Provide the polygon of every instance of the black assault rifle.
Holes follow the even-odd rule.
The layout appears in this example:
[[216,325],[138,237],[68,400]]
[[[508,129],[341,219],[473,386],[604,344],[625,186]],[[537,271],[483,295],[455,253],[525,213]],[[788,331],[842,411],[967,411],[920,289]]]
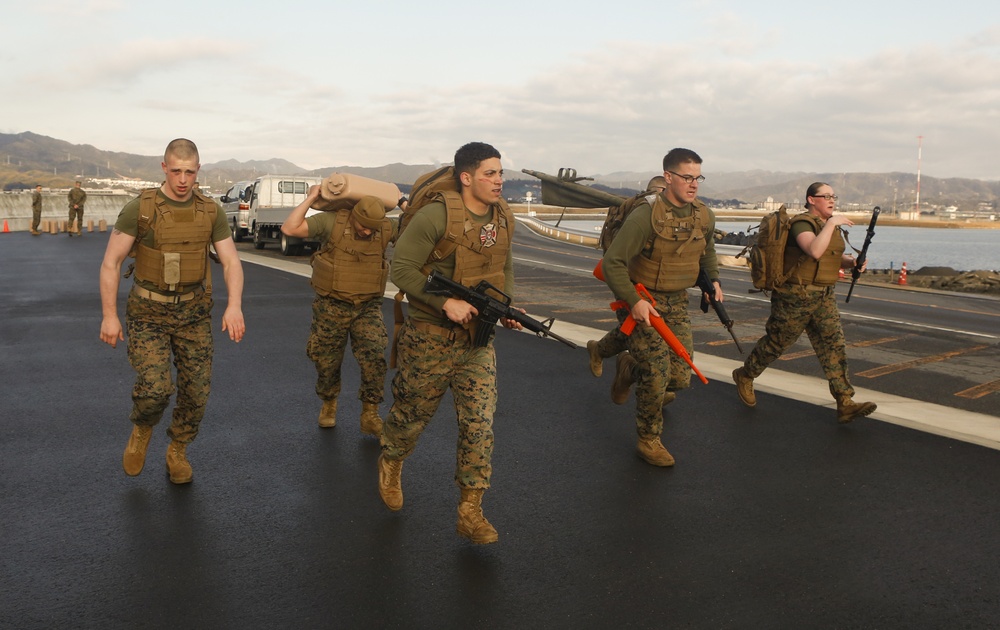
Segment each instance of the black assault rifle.
[[[512,299],[487,281],[482,281],[473,288],[467,287],[434,270],[427,278],[424,290],[428,294],[450,296],[466,301],[478,311],[478,323],[473,341],[474,347],[483,347],[488,343],[489,337],[497,322],[501,318],[513,320],[538,336],[548,336],[572,348],[579,347],[571,341],[551,331],[554,317],[540,322],[510,306]],[[494,297],[490,294],[498,295],[499,299]]]
[[701,309],[703,313],[708,313],[709,304],[715,311],[720,321],[728,331],[740,353],[743,354],[743,350],[738,341],[734,333],[733,328],[734,322],[729,316],[722,302],[717,300],[715,296],[715,288],[704,269],[700,269],[696,285],[703,293],[709,297],[707,302],[703,296],[701,302]]
[[877,206],[873,209],[873,213],[868,227],[863,245],[856,260],[854,268],[851,270],[852,280],[845,302],[849,302],[852,293],[855,285],[862,273],[861,268],[865,265],[866,259],[867,251],[875,233],[875,227],[881,208]]

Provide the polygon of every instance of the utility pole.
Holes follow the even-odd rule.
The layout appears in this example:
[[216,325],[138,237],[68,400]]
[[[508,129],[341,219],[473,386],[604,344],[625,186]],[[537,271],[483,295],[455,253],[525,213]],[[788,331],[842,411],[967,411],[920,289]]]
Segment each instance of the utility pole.
[[916,191],[916,206],[915,210],[918,219],[920,215],[920,180],[921,168],[922,146],[922,140],[923,136],[918,136],[918,155],[917,168]]

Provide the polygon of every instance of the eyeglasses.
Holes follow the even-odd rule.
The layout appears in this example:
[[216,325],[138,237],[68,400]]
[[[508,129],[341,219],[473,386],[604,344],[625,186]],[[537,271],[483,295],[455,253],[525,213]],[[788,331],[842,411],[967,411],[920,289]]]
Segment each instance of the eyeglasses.
[[840,198],[836,195],[830,194],[826,194],[822,195],[810,195],[815,198],[819,198],[829,200],[836,201]]
[[705,181],[705,177],[701,175],[697,176],[687,175],[682,175],[678,173],[671,171],[665,171],[682,179],[685,183],[690,184],[694,182],[700,183]]

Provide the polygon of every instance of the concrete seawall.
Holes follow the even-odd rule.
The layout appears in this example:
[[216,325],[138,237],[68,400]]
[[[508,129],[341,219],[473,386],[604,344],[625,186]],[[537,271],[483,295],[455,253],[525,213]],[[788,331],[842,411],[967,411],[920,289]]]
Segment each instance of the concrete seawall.
[[[114,223],[123,206],[136,195],[122,191],[111,192],[99,191],[87,191],[88,196],[84,208],[84,228],[88,220],[94,220],[95,227],[101,219],[106,220],[109,226]],[[29,231],[32,215],[31,204],[33,189],[22,192],[5,192],[0,195],[0,225],[6,220],[10,231]],[[66,191],[42,191],[42,221],[51,220],[68,221],[68,200]]]

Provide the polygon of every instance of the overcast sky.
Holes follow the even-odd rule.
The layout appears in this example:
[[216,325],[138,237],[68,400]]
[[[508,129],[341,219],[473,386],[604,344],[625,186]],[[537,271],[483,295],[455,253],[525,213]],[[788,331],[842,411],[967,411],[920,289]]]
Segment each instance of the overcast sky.
[[531,1],[259,1],[32,0],[5,7],[0,54],[0,133],[32,132],[105,150],[157,156],[172,137],[189,137],[199,145],[203,162],[283,158],[305,168],[449,162],[458,146],[470,140],[488,141],[503,152],[505,169],[554,171],[566,165],[583,174],[657,170],[664,152],[678,145],[696,150],[704,159],[703,171],[917,172],[918,136],[923,136],[921,172],[929,176],[1000,180],[1000,2],[961,0],[924,3],[878,0],[813,3],[787,0]]

